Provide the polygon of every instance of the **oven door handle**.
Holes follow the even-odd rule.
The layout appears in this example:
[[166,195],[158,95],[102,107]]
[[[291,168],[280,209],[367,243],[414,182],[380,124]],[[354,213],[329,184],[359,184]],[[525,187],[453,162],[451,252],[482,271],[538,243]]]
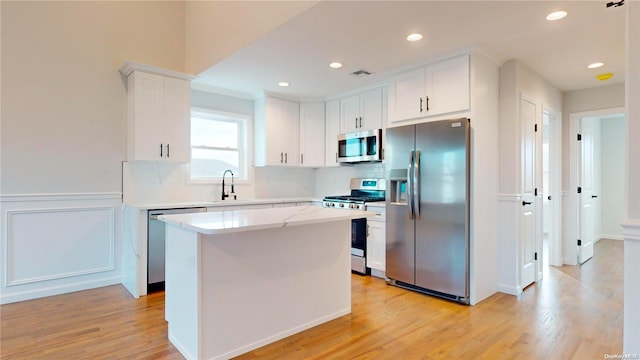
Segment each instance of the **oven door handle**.
[[415,161],[415,152],[411,150],[410,154],[410,158],[408,167],[407,172],[407,203],[409,210],[409,219],[415,219],[414,198],[414,175],[415,167],[414,169]]

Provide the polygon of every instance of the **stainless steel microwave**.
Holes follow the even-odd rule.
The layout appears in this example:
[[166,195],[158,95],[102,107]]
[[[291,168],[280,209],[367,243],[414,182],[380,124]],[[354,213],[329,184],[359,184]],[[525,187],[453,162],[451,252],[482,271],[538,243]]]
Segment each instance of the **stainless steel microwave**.
[[371,162],[380,161],[382,160],[382,130],[380,129],[363,131],[338,135],[338,161],[342,163]]

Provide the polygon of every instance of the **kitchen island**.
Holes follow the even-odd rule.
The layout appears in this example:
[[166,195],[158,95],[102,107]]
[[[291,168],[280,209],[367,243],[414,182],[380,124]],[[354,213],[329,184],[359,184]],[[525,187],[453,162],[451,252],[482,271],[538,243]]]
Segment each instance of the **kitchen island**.
[[187,359],[228,359],[351,312],[350,261],[350,236],[352,219],[374,216],[373,212],[332,209],[313,206],[299,206],[282,208],[226,211],[175,215],[164,215],[158,218],[167,223],[165,317],[168,322],[169,339]]

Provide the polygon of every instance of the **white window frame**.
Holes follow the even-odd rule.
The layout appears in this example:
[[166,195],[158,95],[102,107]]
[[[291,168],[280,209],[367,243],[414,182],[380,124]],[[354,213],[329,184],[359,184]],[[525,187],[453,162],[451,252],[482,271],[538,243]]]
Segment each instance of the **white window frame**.
[[[241,178],[236,175],[234,180],[236,184],[248,184],[252,182],[253,176],[253,169],[250,165],[252,162],[252,153],[253,149],[252,144],[252,118],[250,115],[227,112],[204,108],[191,107],[190,123],[194,113],[202,117],[209,117],[216,120],[235,122],[241,124],[238,142],[238,146],[240,158],[240,162],[239,167],[244,170],[245,177]],[[189,167],[189,182],[197,184],[220,184],[222,181],[222,173],[218,176],[203,178],[191,178],[191,170]],[[208,147],[198,146],[194,146],[189,141],[190,151],[190,160],[192,149],[199,148],[217,150],[227,150],[227,148]],[[230,177],[227,174],[227,179]]]

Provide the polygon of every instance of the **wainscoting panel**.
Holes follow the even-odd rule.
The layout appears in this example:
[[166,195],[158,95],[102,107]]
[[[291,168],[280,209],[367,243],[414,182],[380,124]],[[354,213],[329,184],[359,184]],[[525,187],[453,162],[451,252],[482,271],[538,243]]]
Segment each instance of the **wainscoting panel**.
[[7,303],[121,283],[119,254],[121,246],[120,241],[121,216],[120,212],[121,202],[121,193],[95,194],[47,194],[5,195],[1,196],[2,212],[2,251],[0,303]]
[[114,270],[115,232],[115,218],[114,209],[109,207],[97,207],[93,208],[68,208],[7,211],[7,240],[5,270],[7,287],[15,285]]

